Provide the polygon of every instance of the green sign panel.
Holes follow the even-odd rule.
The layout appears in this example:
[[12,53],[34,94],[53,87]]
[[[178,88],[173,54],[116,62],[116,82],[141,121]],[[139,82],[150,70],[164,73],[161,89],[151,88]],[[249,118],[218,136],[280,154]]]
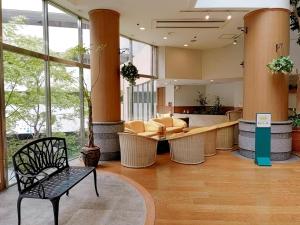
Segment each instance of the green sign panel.
[[271,166],[270,152],[271,148],[271,114],[269,113],[257,113],[256,117],[256,121],[255,142],[255,163],[260,166]]

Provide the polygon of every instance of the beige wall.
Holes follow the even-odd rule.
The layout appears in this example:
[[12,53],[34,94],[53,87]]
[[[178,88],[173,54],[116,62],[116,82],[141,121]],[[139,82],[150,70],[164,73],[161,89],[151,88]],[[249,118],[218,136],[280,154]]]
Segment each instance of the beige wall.
[[206,50],[202,51],[202,79],[205,80],[215,79],[234,78],[238,78],[243,76],[243,67],[240,65],[243,60],[243,42],[239,41],[237,45],[233,45],[231,44],[222,48]]
[[[165,78],[168,79],[202,79],[202,75],[201,74],[202,70],[201,59],[201,51],[197,50],[180,48],[166,47],[165,50]],[[162,53],[163,55],[163,51],[162,49]],[[160,58],[163,57],[162,55]]]
[[208,104],[213,106],[215,99],[216,96],[219,96],[221,100],[221,104],[225,106],[242,107],[243,105],[243,82],[241,81],[237,81],[235,82],[231,82],[219,84],[210,84],[206,86],[206,91],[205,93],[208,99]]
[[199,106],[199,103],[197,102],[198,96],[198,91],[199,91],[204,94],[205,94],[205,86],[203,85],[181,85],[176,88],[175,87],[174,98],[175,102],[175,106]]
[[221,98],[221,104],[225,106],[242,107],[243,103],[243,81],[235,81],[233,82],[214,84],[215,83],[204,85],[182,85],[175,88],[174,95],[175,106],[197,106],[200,104],[196,101],[198,97],[198,90],[206,96],[208,101],[208,105],[213,105],[215,101],[215,97],[218,96]]

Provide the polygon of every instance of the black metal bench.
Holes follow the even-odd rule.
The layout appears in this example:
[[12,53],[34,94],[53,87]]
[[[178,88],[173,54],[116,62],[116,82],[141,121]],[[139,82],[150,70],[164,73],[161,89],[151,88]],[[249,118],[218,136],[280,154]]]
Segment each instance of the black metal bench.
[[53,205],[54,219],[54,224],[58,225],[59,203],[60,197],[65,194],[69,195],[69,190],[91,173],[93,172],[95,189],[97,196],[99,196],[97,189],[97,182],[96,169],[93,167],[73,167],[69,166],[68,162],[66,142],[64,138],[49,137],[36,140],[29,143],[24,146],[13,155],[13,163],[18,187],[19,195],[17,203],[18,215],[18,224],[21,225],[21,202],[23,198],[49,199]]

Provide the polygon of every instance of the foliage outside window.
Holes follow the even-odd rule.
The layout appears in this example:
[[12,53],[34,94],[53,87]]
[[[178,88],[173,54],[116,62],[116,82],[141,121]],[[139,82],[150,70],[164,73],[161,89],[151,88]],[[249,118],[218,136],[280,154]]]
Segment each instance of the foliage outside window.
[[290,26],[292,31],[297,31],[298,33],[297,44],[299,44],[300,46],[300,0],[290,0],[290,3],[292,7],[292,11],[290,17]]

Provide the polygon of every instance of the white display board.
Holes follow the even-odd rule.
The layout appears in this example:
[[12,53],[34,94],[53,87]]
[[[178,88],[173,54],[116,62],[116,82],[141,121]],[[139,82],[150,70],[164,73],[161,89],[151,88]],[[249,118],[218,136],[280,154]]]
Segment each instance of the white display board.
[[263,127],[267,128],[271,127],[271,114],[269,113],[257,113],[256,116],[256,127]]

